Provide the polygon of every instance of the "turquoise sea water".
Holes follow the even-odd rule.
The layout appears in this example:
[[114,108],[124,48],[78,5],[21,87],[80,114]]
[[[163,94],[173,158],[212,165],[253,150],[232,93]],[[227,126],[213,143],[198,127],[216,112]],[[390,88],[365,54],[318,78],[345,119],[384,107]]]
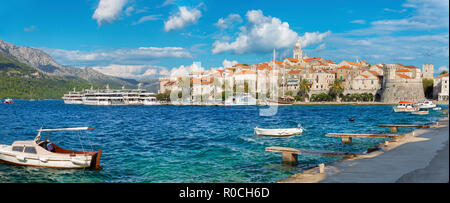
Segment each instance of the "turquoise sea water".
[[[104,169],[100,171],[84,170],[70,170],[15,166],[0,163],[0,182],[134,182],[138,183],[169,182],[274,182],[321,163],[339,160],[336,158],[330,158],[313,155],[299,155],[299,165],[295,167],[281,165],[281,154],[277,153],[265,152],[265,148],[271,146],[281,146],[297,148],[354,152],[361,152],[386,139],[375,139],[353,138],[354,144],[341,144],[340,138],[324,137],[326,133],[337,132],[360,133],[389,133],[389,129],[376,126],[380,124],[423,124],[438,120],[443,116],[434,112],[429,115],[412,115],[408,113],[393,113],[391,106],[385,105],[364,106],[346,105],[279,106],[277,115],[269,117],[259,117],[259,109],[268,107],[243,106],[239,107],[173,106],[139,106],[103,107],[76,105],[66,105],[61,101],[17,101],[13,104],[0,104],[0,144],[11,144],[16,140],[32,140],[36,135],[36,131],[42,124],[47,128],[57,128],[87,126],[96,128],[87,134],[75,132],[57,132],[48,134],[51,141],[64,148],[81,150],[79,135],[83,141],[83,149],[91,149],[90,142],[95,150],[103,149],[101,164]],[[253,134],[253,128],[257,126],[263,128],[295,128],[299,122],[306,130],[302,136],[283,138],[258,137]],[[399,128],[399,134],[413,130],[413,128]],[[351,117],[357,118],[354,122],[347,121]]]

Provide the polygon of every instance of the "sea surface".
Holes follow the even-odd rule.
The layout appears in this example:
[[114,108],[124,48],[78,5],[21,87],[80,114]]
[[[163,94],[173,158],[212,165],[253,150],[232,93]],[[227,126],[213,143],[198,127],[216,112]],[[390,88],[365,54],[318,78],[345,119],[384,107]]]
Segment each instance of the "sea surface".
[[[63,132],[43,133],[42,140],[48,135],[50,140],[63,148],[79,150],[103,150],[101,161],[104,170],[99,171],[78,169],[72,170],[17,166],[0,163],[0,182],[67,182],[71,183],[88,182],[107,182],[157,183],[166,182],[176,183],[193,182],[274,182],[319,164],[335,161],[339,159],[312,155],[299,155],[299,166],[282,166],[280,153],[265,152],[265,147],[276,146],[309,149],[363,153],[367,148],[389,139],[376,139],[354,138],[352,144],[342,144],[340,138],[324,137],[326,133],[338,132],[357,133],[389,133],[389,129],[376,126],[380,124],[417,124],[430,123],[438,120],[444,116],[433,111],[428,115],[412,115],[408,113],[394,113],[390,105],[322,105],[300,106],[279,106],[277,114],[269,117],[259,117],[259,110],[267,107],[246,106],[236,107],[180,106],[128,106],[106,107],[75,105],[65,105],[62,100],[54,101],[17,101],[13,104],[0,104],[0,143],[9,145],[16,140],[33,140],[42,124],[45,128],[58,128],[87,126],[96,128],[88,132]],[[253,129],[257,126],[261,128],[295,128],[299,123],[307,130],[300,136],[281,138],[259,137],[255,135]],[[413,130],[413,128],[400,128],[398,133],[405,133]],[[348,120],[352,117],[357,118],[353,123]]]

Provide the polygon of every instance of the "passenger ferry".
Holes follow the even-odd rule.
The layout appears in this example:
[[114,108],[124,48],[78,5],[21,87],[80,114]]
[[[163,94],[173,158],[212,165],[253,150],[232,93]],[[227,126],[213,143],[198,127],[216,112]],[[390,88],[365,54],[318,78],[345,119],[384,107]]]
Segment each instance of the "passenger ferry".
[[69,92],[68,94],[63,94],[65,95],[61,98],[63,99],[65,104],[81,104],[83,103],[82,98],[83,94],[80,92],[76,92],[74,87],[74,89],[73,92]]
[[85,90],[85,93],[73,92],[64,95],[63,99],[65,104],[81,104],[95,106],[114,106],[137,105],[155,105],[159,104],[157,101],[154,93],[150,93],[143,89],[141,89],[141,84],[139,84],[137,89],[125,89],[123,86],[121,90],[114,90],[109,88],[109,85],[106,86],[106,89],[102,90],[94,90],[92,86],[90,90]]

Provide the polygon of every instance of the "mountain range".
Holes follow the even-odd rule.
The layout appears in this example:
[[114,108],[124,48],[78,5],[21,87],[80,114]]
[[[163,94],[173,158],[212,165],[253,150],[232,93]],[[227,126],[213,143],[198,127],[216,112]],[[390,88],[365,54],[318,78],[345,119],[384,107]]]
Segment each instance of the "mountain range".
[[[55,62],[51,56],[43,51],[35,48],[19,46],[0,40],[0,66],[4,72],[10,77],[16,75],[15,73],[21,73],[21,78],[48,79],[56,79],[60,81],[75,82],[85,84],[90,84],[99,87],[107,85],[116,88],[124,86],[127,88],[136,88],[138,83],[142,83],[144,88],[151,92],[157,92],[159,85],[158,79],[147,79],[139,80],[122,78],[106,75],[88,67],[82,68],[73,67],[61,65]],[[33,77],[30,74],[38,75],[38,77]],[[9,70],[6,73],[5,70]]]

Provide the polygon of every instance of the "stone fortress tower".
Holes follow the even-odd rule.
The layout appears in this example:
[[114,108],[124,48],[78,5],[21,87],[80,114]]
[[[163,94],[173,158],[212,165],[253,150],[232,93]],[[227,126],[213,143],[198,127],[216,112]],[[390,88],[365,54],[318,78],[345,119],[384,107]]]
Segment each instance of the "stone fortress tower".
[[[425,99],[422,82],[422,73],[420,69],[416,67],[412,66],[404,66],[400,64],[385,64],[384,69],[383,86],[381,90],[381,102],[396,103],[400,101],[404,101],[417,102]],[[399,72],[399,70],[405,70],[409,70],[409,75],[406,75]]]
[[422,78],[425,79],[434,79],[433,74],[434,76],[434,65],[432,64],[423,64],[422,69]]

